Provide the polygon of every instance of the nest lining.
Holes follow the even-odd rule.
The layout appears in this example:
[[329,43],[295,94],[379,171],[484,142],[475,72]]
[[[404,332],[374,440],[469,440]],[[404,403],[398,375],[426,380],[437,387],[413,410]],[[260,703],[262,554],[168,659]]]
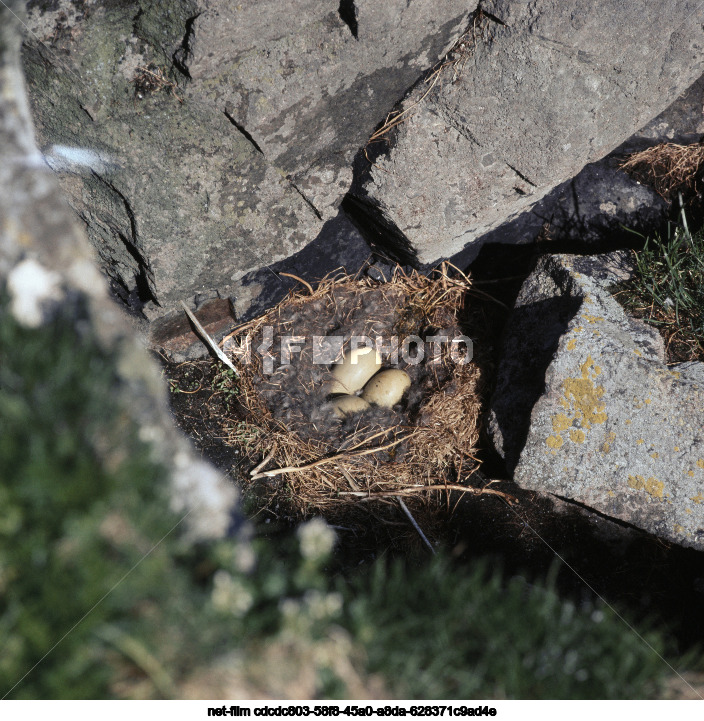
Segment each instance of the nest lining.
[[[403,402],[391,409],[373,408],[340,421],[334,416],[322,389],[331,372],[328,365],[315,364],[312,337],[342,337],[342,351],[346,351],[353,336],[404,338],[412,334],[425,342],[430,336],[463,337],[461,320],[472,282],[462,274],[451,278],[447,263],[431,277],[397,271],[389,282],[382,284],[345,275],[324,279],[315,290],[310,287],[292,292],[271,311],[231,332],[222,343],[240,369],[240,396],[247,418],[229,428],[229,443],[245,448],[252,465],[248,478],[269,508],[282,507],[300,516],[322,513],[331,519],[347,513],[350,505],[402,496],[424,506],[438,502],[436,490],[479,491],[460,482],[478,469],[477,451],[481,408],[482,372],[476,362],[461,363],[449,353],[450,344],[419,344],[425,359],[416,365],[400,359],[397,365],[384,361],[384,367],[398,367],[409,373],[413,383]],[[281,365],[280,340],[295,335],[300,352],[291,352],[289,365]],[[252,351],[268,338],[274,373],[267,372],[261,354]]]

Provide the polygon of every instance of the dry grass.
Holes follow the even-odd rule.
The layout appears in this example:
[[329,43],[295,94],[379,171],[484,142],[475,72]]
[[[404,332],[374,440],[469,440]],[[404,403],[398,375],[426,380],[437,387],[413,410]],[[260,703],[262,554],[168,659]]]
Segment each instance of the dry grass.
[[[413,414],[392,413],[380,420],[361,415],[356,423],[348,420],[341,434],[332,423],[325,433],[305,434],[297,424],[275,416],[276,405],[287,399],[284,385],[279,397],[263,390],[261,357],[252,353],[250,363],[240,363],[240,401],[246,410],[246,420],[231,427],[229,442],[245,448],[251,463],[249,485],[263,506],[299,516],[321,513],[330,519],[343,519],[349,526],[351,506],[390,503],[397,497],[404,497],[417,511],[443,503],[450,491],[504,495],[499,490],[475,488],[464,483],[480,468],[476,456],[482,400],[483,376],[477,363],[454,363],[448,352],[442,352],[440,371],[427,372],[423,382],[429,386]],[[294,291],[271,311],[235,330],[222,341],[225,349],[235,341],[234,363],[246,355],[245,335],[253,339],[264,326],[273,326],[275,338],[285,331],[291,332],[291,323],[313,302],[323,329],[329,314],[344,327],[351,297],[362,309],[368,299],[378,300],[380,292],[389,303],[404,331],[419,334],[424,327],[452,328],[459,335],[459,320],[471,291],[471,281],[461,273],[452,274],[445,263],[434,278],[397,271],[388,283],[380,285],[367,278],[359,279],[344,275],[324,279],[314,290],[307,283],[305,289]]]
[[621,169],[627,172],[638,181],[653,187],[666,201],[670,202],[677,192],[698,192],[697,184],[700,179],[700,170],[704,161],[704,145],[699,144],[683,145],[671,143],[662,143],[632,154],[620,164]]
[[177,84],[166,77],[164,69],[150,63],[149,66],[138,66],[132,81],[134,85],[135,98],[141,100],[146,96],[163,90],[167,90],[182,104],[184,99],[177,93]]

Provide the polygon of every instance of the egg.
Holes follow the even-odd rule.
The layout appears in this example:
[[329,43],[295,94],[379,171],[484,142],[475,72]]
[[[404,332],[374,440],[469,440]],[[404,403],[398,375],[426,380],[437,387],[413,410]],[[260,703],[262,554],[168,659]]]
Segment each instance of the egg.
[[336,398],[332,401],[332,407],[336,416],[341,419],[348,415],[364,411],[370,408],[370,405],[360,397],[352,395],[343,395]]
[[381,357],[377,350],[373,348],[363,347],[354,349],[344,356],[342,363],[334,366],[332,372],[334,380],[326,384],[325,390],[326,394],[337,393],[352,393],[363,388],[366,383],[381,367]]
[[361,397],[366,401],[382,407],[390,408],[401,400],[405,391],[411,386],[411,380],[409,376],[405,371],[395,369],[383,371],[375,375],[365,386]]

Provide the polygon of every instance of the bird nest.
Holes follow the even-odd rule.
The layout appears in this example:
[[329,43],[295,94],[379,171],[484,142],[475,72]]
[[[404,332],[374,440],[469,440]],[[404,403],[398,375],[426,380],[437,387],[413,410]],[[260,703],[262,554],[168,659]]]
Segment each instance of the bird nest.
[[[466,335],[471,281],[445,264],[430,277],[398,271],[385,283],[343,275],[322,280],[316,289],[305,282],[266,314],[233,330],[221,344],[239,372],[239,399],[244,409],[244,419],[230,424],[227,442],[245,450],[250,463],[247,487],[265,506],[280,515],[308,516],[317,512],[333,520],[349,519],[350,505],[395,503],[399,497],[417,508],[441,501],[440,496],[453,491],[501,493],[469,485],[480,464],[477,457],[482,399],[483,372],[473,357],[472,339]],[[372,407],[360,413],[337,418],[325,393],[325,382],[330,379],[332,363],[354,346],[372,343],[381,351],[384,367],[404,370],[411,378],[411,387],[393,408]]]

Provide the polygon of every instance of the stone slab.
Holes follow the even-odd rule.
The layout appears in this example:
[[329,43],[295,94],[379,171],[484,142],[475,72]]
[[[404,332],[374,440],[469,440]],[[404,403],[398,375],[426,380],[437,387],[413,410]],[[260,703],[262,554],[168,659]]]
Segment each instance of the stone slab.
[[369,163],[359,164],[353,192],[358,202],[388,230],[390,247],[403,259],[427,265],[460,252],[488,232],[531,208],[556,186],[575,176],[585,165],[601,159],[668,106],[699,77],[704,69],[704,8],[689,0],[670,3],[665,26],[659,7],[643,0],[615,3],[605,0],[550,0],[541,3],[497,0],[481,4],[485,13],[464,56],[455,54],[428,96],[420,101],[428,86],[418,87],[402,106],[410,112],[390,137],[390,148]]
[[704,550],[704,364],[696,363],[667,367],[661,339],[655,330],[629,317],[604,287],[604,280],[592,276],[576,256],[547,256],[540,262],[522,288],[508,331],[496,389],[491,401],[488,430],[521,487],[553,493],[682,545]]

